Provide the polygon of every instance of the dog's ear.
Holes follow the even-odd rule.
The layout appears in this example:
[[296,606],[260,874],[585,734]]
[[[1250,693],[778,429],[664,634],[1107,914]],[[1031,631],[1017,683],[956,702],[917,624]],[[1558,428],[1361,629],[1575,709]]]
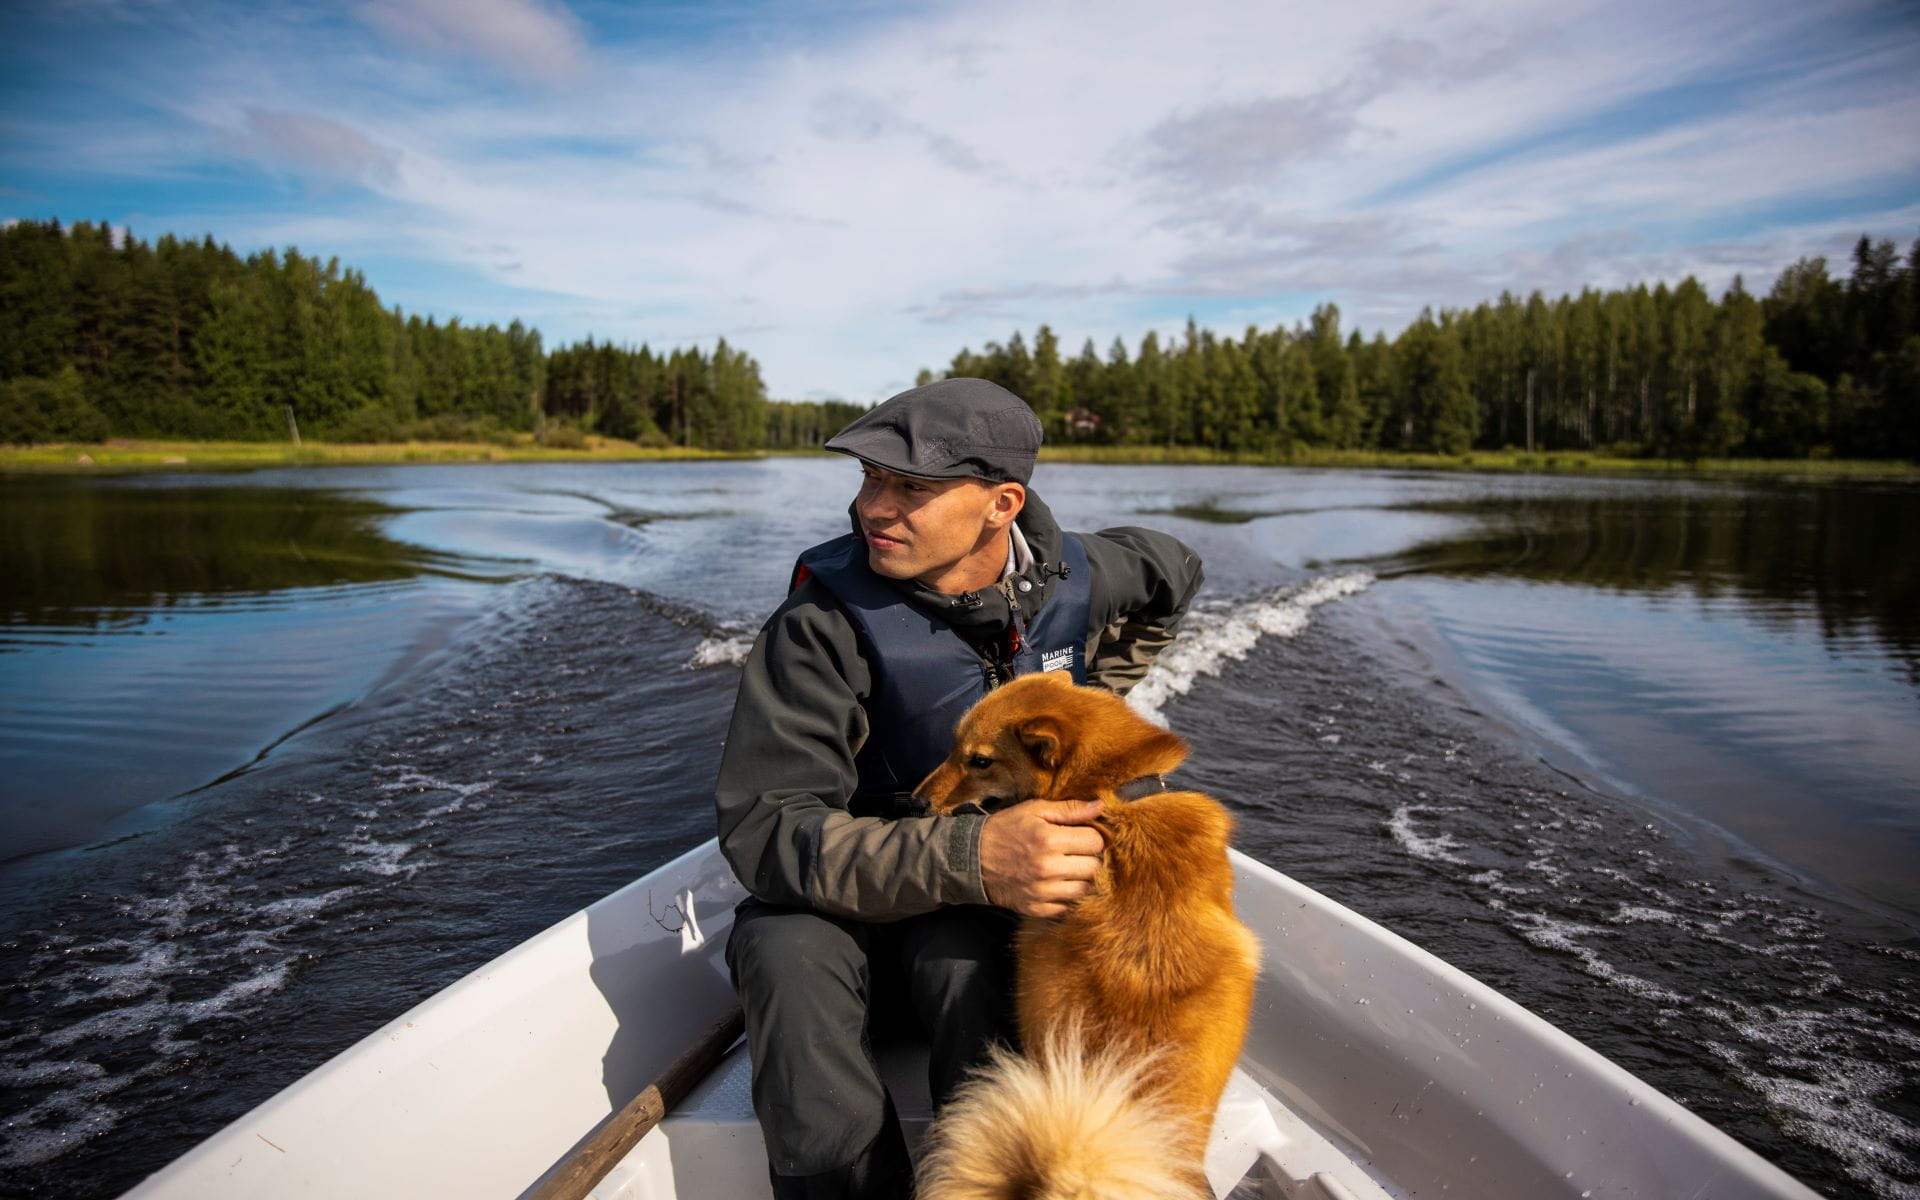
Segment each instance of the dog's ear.
[[1150,770],[1171,770],[1188,755],[1188,744],[1178,735],[1142,720],[1149,730],[1126,756],[1143,774]]
[[1116,697],[1106,707],[1113,714],[1104,739],[1089,746],[1088,760],[1103,764],[1102,769],[1121,781],[1173,771],[1187,758],[1188,746],[1181,736],[1155,724],[1131,709],[1124,701]]
[[1058,768],[1064,757],[1066,747],[1062,724],[1053,717],[1042,715],[1028,718],[1017,727],[1017,734],[1024,749],[1041,766],[1050,770]]

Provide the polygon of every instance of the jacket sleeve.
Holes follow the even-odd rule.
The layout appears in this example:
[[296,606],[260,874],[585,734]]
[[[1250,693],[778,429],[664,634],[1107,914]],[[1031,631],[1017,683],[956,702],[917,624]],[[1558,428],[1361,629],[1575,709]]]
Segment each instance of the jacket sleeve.
[[903,918],[953,903],[988,903],[979,875],[978,846],[982,817],[977,814],[899,819],[854,816],[846,810],[858,779],[854,759],[869,729],[861,702],[872,682],[852,628],[822,587],[810,582],[795,590],[762,630],[745,664],[716,783],[716,811],[719,845],[737,877],[750,892],[765,901],[871,921]]
[[1140,682],[1155,659],[1172,642],[1180,622],[1205,578],[1199,554],[1169,534],[1138,527],[1116,527],[1081,537],[1091,566],[1092,583],[1089,640],[1086,658],[1089,683],[1123,695]]

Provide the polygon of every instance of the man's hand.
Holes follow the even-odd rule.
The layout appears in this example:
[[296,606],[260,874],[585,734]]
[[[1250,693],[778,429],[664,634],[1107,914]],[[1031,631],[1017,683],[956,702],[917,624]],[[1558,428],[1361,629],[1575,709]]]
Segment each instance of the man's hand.
[[979,846],[982,879],[990,902],[1030,917],[1057,917],[1089,892],[1104,849],[1104,837],[1090,825],[1101,812],[1098,801],[1047,801],[1028,800],[991,814],[982,827]]

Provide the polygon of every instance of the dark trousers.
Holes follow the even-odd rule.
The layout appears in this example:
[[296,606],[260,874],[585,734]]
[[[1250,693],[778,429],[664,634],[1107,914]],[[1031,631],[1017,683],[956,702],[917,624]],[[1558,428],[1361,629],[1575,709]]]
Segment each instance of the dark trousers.
[[911,1167],[893,1107],[876,1067],[870,1044],[875,1033],[920,1033],[930,1041],[929,1092],[939,1107],[995,1042],[1014,1041],[1012,936],[1018,918],[1004,909],[957,905],[893,923],[865,923],[748,899],[737,910],[726,955],[743,1008],[753,1068],[753,1100],[766,1142],[775,1197],[899,1199],[911,1195]]

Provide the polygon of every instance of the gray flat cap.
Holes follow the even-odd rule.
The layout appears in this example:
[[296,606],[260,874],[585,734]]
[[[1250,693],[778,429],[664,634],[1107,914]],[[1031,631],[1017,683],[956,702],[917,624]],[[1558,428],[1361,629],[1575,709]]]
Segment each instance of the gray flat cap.
[[1029,482],[1043,437],[1042,427],[1029,406],[1012,392],[988,380],[964,377],[941,380],[897,394],[857,418],[824,443],[827,449],[844,453],[896,473],[929,479],[978,478],[993,482]]

